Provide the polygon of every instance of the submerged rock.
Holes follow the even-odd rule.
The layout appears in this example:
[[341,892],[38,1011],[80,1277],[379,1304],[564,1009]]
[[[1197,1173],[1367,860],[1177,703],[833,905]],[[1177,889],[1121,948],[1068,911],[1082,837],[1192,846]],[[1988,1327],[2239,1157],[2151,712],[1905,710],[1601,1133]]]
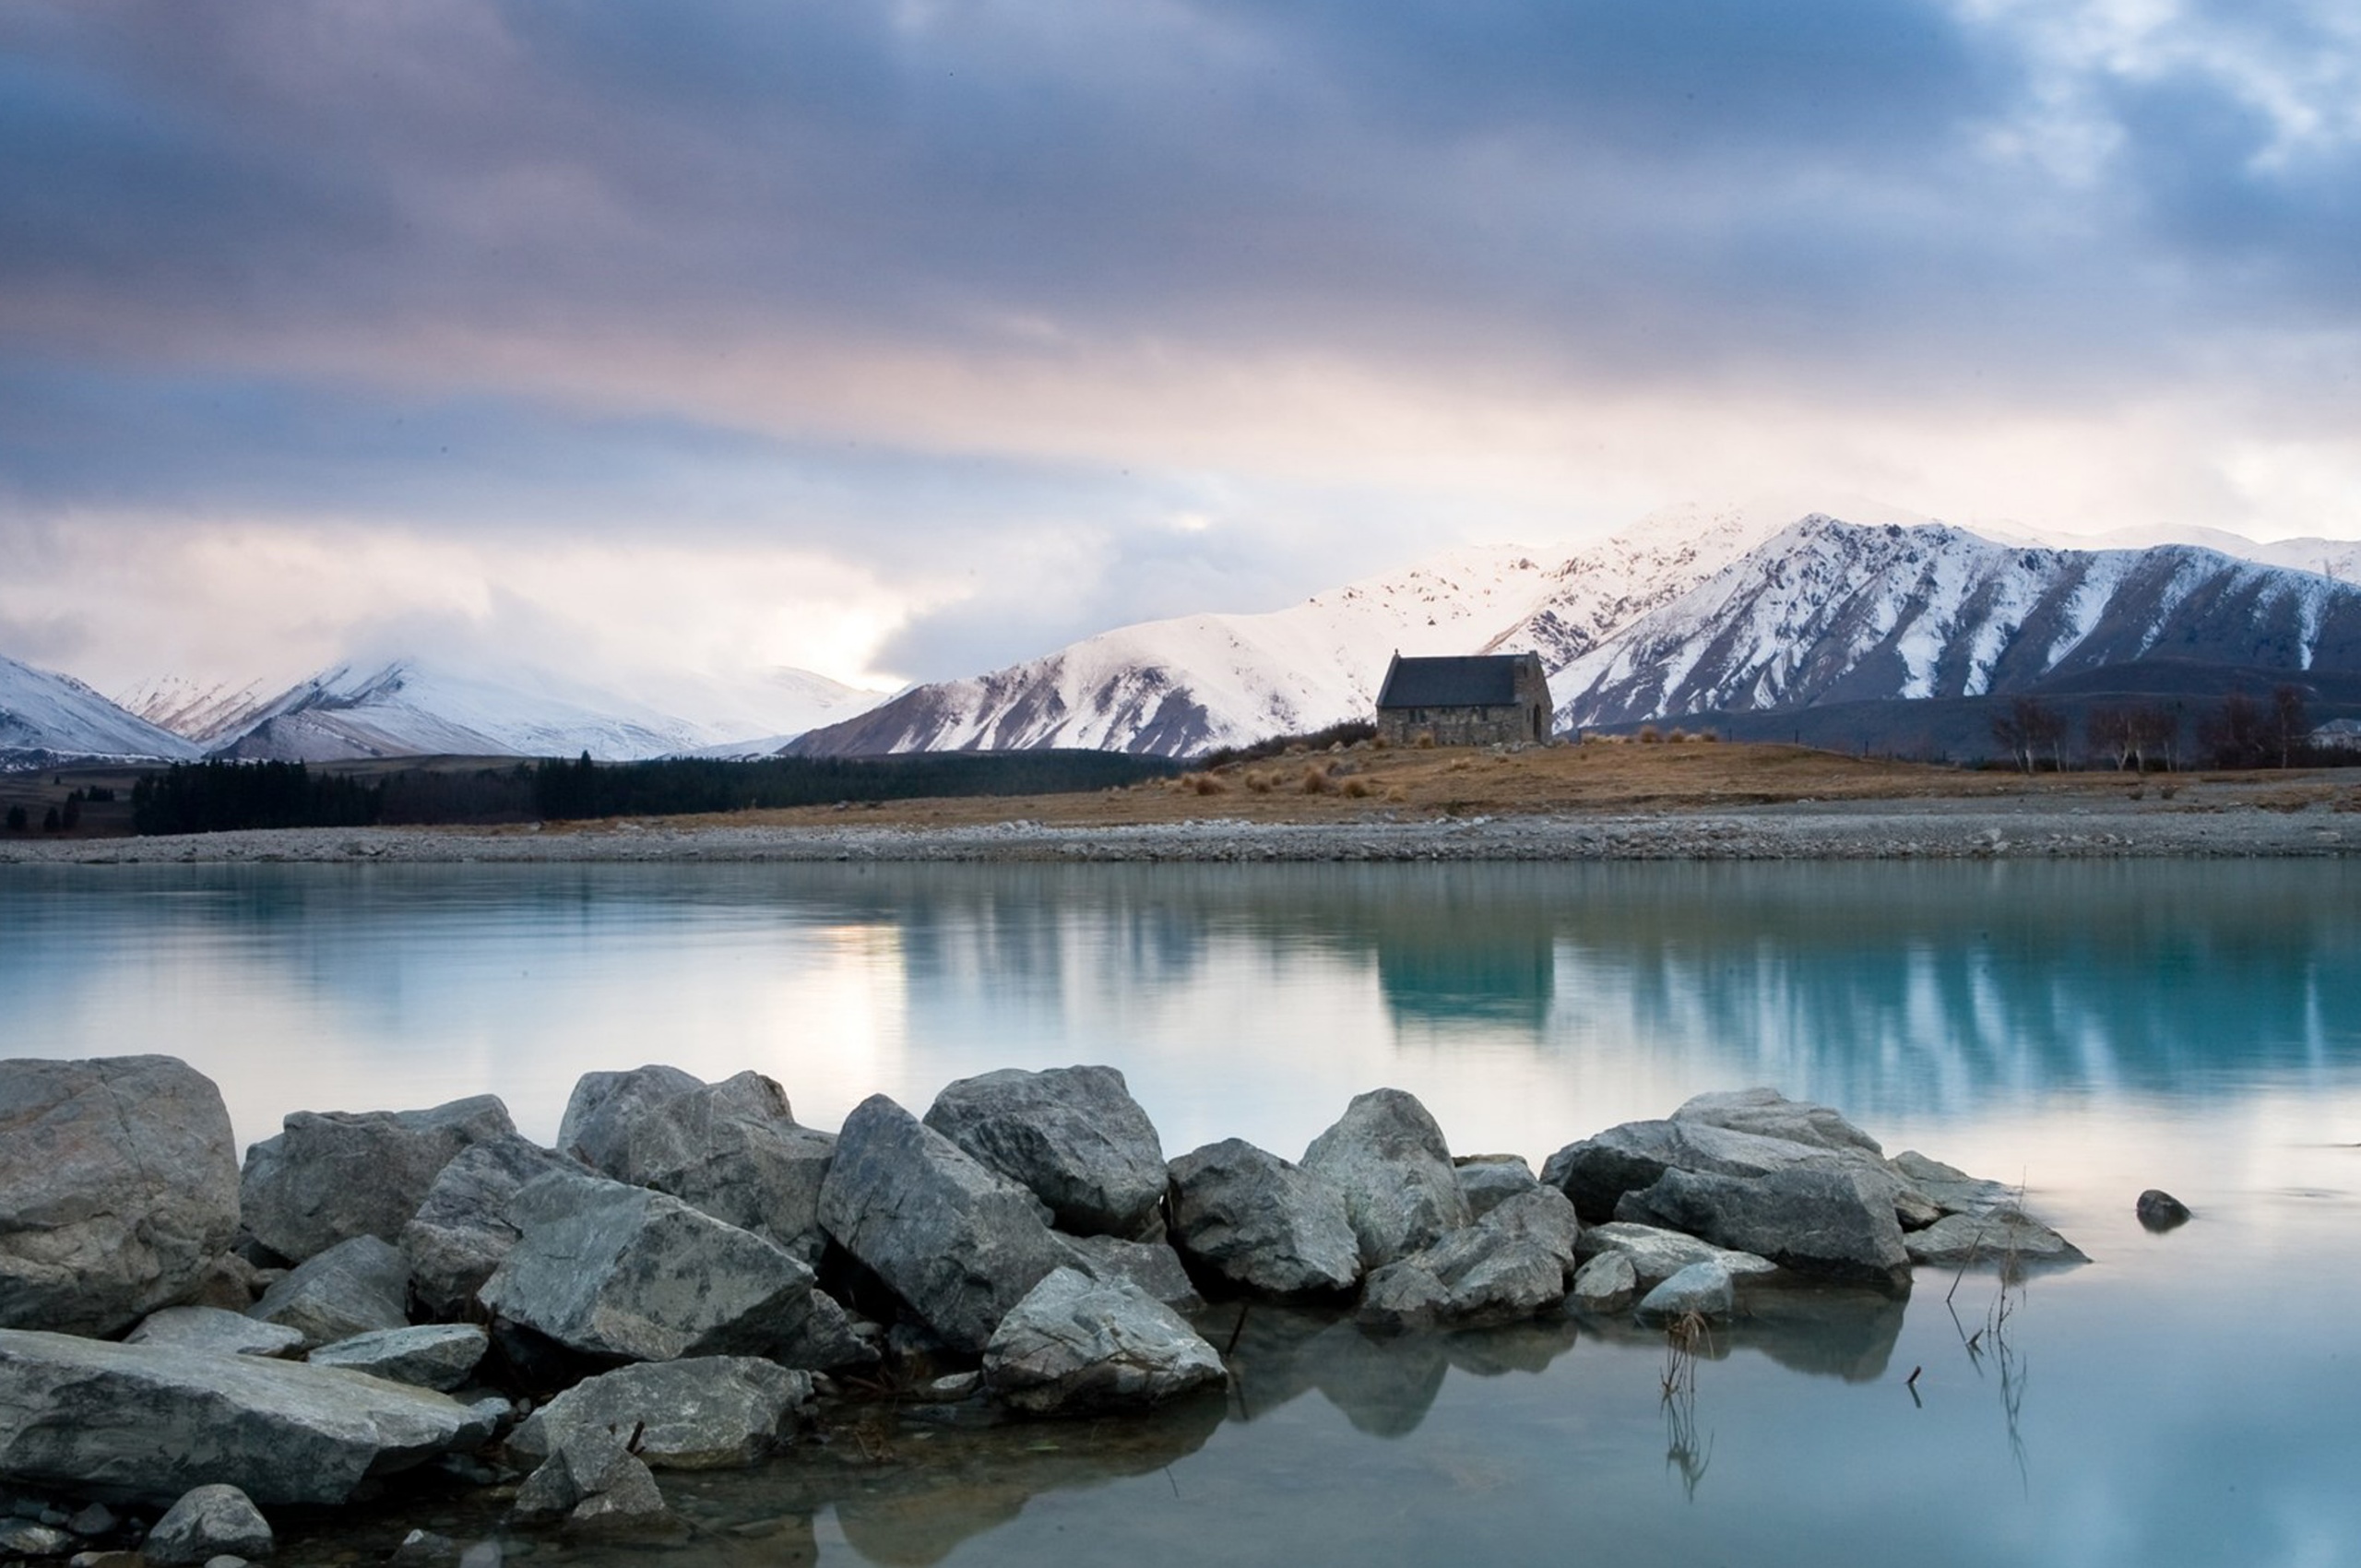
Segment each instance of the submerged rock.
[[354,1237],[372,1236],[389,1243],[397,1241],[445,1167],[467,1146],[516,1132],[506,1109],[496,1097],[484,1094],[415,1111],[297,1112],[285,1118],[281,1134],[249,1147],[240,1182],[243,1223],[259,1242],[291,1261],[301,1263]]
[[1360,1323],[1395,1330],[1445,1324],[1468,1324],[1510,1322],[1530,1317],[1562,1301],[1573,1266],[1579,1223],[1570,1202],[1555,1190],[1536,1187],[1499,1206],[1477,1224],[1456,1230],[1408,1257],[1380,1268],[1367,1279],[1358,1314]]
[[1735,1312],[1736,1289],[1732,1277],[1719,1263],[1708,1260],[1691,1264],[1651,1289],[1637,1304],[1637,1315],[1644,1322],[1658,1323],[1692,1315],[1710,1321],[1726,1321]]
[[212,1353],[285,1357],[303,1349],[305,1336],[302,1329],[256,1320],[243,1313],[213,1307],[187,1306],[163,1309],[142,1320],[125,1338],[127,1344],[148,1344]]
[[670,1070],[608,1097],[581,1136],[599,1152],[598,1169],[613,1179],[669,1194],[714,1217],[811,1256],[817,1256],[818,1194],[836,1148],[835,1135],[796,1124],[786,1093],[777,1082],[751,1070],[717,1084],[678,1087]]
[[392,1329],[362,1335],[313,1350],[307,1360],[314,1366],[339,1366],[398,1383],[446,1391],[464,1384],[485,1354],[490,1340],[484,1329],[469,1324],[440,1324]]
[[261,1505],[338,1503],[347,1500],[364,1479],[411,1467],[445,1451],[472,1447],[491,1435],[491,1420],[442,1395],[338,1370],[248,1356],[222,1355],[150,1345],[123,1345],[46,1333],[0,1330],[0,1476],[113,1503],[168,1503],[196,1485],[219,1481],[236,1486]]
[[1949,1215],[1928,1229],[1909,1234],[1904,1242],[1913,1263],[1948,1266],[2049,1265],[2088,1262],[2088,1257],[2050,1227],[2030,1218],[2013,1206],[2002,1206],[1978,1214]]
[[1225,1380],[1222,1359],[1179,1314],[1126,1280],[1093,1280],[1074,1269],[1058,1268],[1043,1278],[1003,1319],[983,1351],[983,1382],[997,1397],[1017,1408],[1039,1415],[1072,1415],[1146,1407]]
[[1618,1314],[1631,1307],[1640,1293],[1638,1277],[1630,1254],[1618,1251],[1605,1251],[1594,1256],[1577,1269],[1569,1292],[1568,1306],[1578,1311],[1602,1316]]
[[815,1289],[813,1271],[772,1241],[721,1221],[671,1196],[592,1176],[555,1172],[520,1189],[509,1210],[520,1239],[478,1294],[484,1306],[576,1351],[595,1356],[649,1360],[717,1354],[766,1354],[828,1366],[864,1359],[869,1351],[852,1336],[842,1308]]
[[953,1082],[942,1090],[924,1117],[924,1124],[941,1134],[985,1166],[1026,1188],[1050,1208],[1056,1228],[1078,1235],[1107,1234],[1133,1239],[1157,1233],[1166,1185],[1165,1158],[1155,1127],[1130,1094],[1121,1072],[1106,1065],[1078,1065],[1038,1072],[1006,1069]]
[[505,1216],[508,1205],[526,1183],[552,1172],[584,1172],[584,1165],[511,1134],[486,1139],[462,1151],[441,1170],[400,1235],[399,1244],[412,1265],[412,1289],[426,1311],[442,1319],[465,1316],[478,1290],[515,1244],[518,1232]]
[[813,1395],[813,1376],[755,1357],[708,1357],[625,1367],[585,1381],[534,1412],[507,1438],[508,1450],[527,1463],[540,1464],[560,1450],[599,1432],[615,1431],[627,1441],[636,1432],[636,1450],[651,1466],[686,1470],[750,1465],[790,1437],[808,1417]]
[[1671,1170],[1645,1192],[1629,1194],[1619,1203],[1619,1217],[1685,1230],[1723,1247],[1750,1252],[1803,1276],[1893,1288],[1907,1288],[1910,1263],[1889,1189],[1862,1170],[1795,1167],[1749,1178]]
[[298,1330],[307,1348],[350,1338],[360,1334],[408,1326],[409,1261],[398,1249],[371,1235],[362,1235],[318,1253],[274,1283],[246,1313],[253,1319]]
[[1352,1289],[1360,1277],[1360,1249],[1340,1192],[1324,1179],[1243,1141],[1232,1139],[1198,1148],[1169,1162],[1173,1243],[1184,1260],[1241,1289],[1283,1300],[1336,1295]]
[[2135,1213],[2141,1224],[2151,1232],[2163,1233],[2186,1223],[2193,1216],[2188,1206],[2173,1195],[2159,1189],[2149,1189],[2141,1194],[2135,1205]]
[[1312,1141],[1301,1167],[1329,1182],[1343,1196],[1364,1267],[1373,1269],[1404,1257],[1471,1223],[1472,1214],[1441,1129],[1417,1098],[1399,1089],[1381,1088],[1355,1097],[1341,1119]]
[[948,1347],[969,1353],[981,1352],[1006,1313],[1069,1255],[1046,1224],[1047,1211],[1028,1191],[993,1171],[881,1094],[865,1100],[847,1118],[821,1197],[821,1224],[842,1247],[878,1277]]
[[152,1311],[183,1299],[235,1238],[239,1215],[235,1146],[219,1090],[211,1081],[171,1056],[135,1056],[72,1062],[0,1058],[0,1326],[101,1335],[118,1333]]
[[247,1494],[232,1484],[209,1484],[193,1488],[179,1498],[150,1530],[140,1550],[148,1562],[168,1568],[191,1568],[225,1553],[250,1560],[271,1555],[276,1541],[270,1526]]

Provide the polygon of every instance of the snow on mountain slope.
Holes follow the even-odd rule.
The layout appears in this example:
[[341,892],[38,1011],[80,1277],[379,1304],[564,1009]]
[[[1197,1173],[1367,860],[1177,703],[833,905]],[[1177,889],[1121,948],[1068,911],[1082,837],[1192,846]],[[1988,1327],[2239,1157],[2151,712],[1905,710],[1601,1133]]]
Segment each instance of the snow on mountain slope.
[[214,754],[236,758],[322,761],[410,755],[573,756],[586,751],[601,761],[642,759],[691,749],[709,740],[684,721],[544,672],[515,669],[499,681],[451,671],[406,657],[380,666],[338,665],[302,683],[263,707],[248,728]]
[[1287,610],[1261,614],[1208,614],[1125,626],[987,675],[919,686],[852,720],[806,734],[787,749],[798,754],[855,755],[922,750],[1090,748],[1172,755],[1322,727],[1368,713],[1391,653],[1434,654],[1471,652],[1533,612],[1551,588],[1550,571],[1533,552],[1513,545],[1463,549],[1416,567],[1331,590]]
[[125,710],[77,680],[35,669],[0,656],[0,756],[33,754],[194,760],[199,749],[192,743]]
[[2361,588],[2189,546],[2090,552],[2004,545],[1943,525],[1861,527],[1821,516],[1808,517],[1551,675],[1561,724],[1610,723],[1697,712],[1898,697],[1969,696],[2019,689],[2046,677],[2153,656],[2284,669],[2361,668]]
[[151,677],[118,694],[113,700],[122,707],[157,726],[203,745],[234,734],[250,726],[278,693],[261,682],[204,683],[172,675]]

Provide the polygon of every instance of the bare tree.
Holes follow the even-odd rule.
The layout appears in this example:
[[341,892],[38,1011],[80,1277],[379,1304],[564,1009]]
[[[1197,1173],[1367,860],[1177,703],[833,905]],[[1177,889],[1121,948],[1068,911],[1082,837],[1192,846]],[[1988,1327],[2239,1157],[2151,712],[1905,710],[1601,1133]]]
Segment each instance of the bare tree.
[[2197,741],[2212,766],[2228,769],[2252,768],[2260,765],[2268,754],[2268,732],[2262,711],[2254,699],[2242,691],[2233,691],[2225,695],[2217,710],[2200,719]]
[[2110,759],[2118,771],[2122,771],[2130,765],[2139,747],[2138,728],[2134,709],[2108,705],[2093,707],[2086,715],[2085,728],[2087,742],[2094,754]]
[[2273,690],[2271,719],[2272,738],[2276,743],[2280,766],[2283,770],[2290,766],[2293,754],[2304,748],[2308,740],[2310,726],[2303,691],[2294,684],[2281,684]]

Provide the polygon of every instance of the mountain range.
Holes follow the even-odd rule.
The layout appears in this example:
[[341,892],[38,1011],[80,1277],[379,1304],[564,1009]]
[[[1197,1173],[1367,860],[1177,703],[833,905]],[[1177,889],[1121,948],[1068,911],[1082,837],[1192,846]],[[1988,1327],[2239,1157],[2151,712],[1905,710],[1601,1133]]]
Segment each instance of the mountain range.
[[2309,688],[2318,719],[2361,712],[2361,544],[2308,539],[2265,545],[2202,529],[2063,543],[1998,529],[1976,533],[1908,515],[1849,507],[1850,518],[1763,506],[1660,511],[1616,537],[1572,550],[1472,546],[1261,614],[1204,614],[1121,627],[991,673],[920,685],[888,698],[798,671],[768,670],[734,683],[672,681],[656,702],[573,677],[514,667],[489,675],[413,657],[336,665],[286,688],[150,680],[110,701],[81,683],[0,659],[0,758],[222,756],[322,761],[426,754],[649,756],[855,755],[925,750],[1083,747],[1179,756],[1366,717],[1392,653],[1536,652],[1548,672],[1560,730],[1666,719],[1927,754],[1973,754],[1988,744],[1987,708],[1992,696],[2040,693],[2070,709],[2128,694],[2194,695],[2295,679]]

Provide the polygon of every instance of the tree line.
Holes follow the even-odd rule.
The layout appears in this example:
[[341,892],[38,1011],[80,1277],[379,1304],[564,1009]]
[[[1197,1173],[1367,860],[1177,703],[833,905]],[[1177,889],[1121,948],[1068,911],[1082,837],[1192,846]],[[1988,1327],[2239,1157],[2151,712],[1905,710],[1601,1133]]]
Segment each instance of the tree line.
[[[2307,701],[2300,687],[2282,683],[2264,702],[2240,690],[2226,694],[2215,707],[2198,713],[2192,726],[2185,705],[2176,700],[2094,706],[2084,714],[2083,755],[2129,771],[2176,770],[2189,766],[2234,769],[2331,765],[2355,760],[2350,754],[2315,745]],[[2067,718],[2036,697],[2019,695],[1993,716],[1990,731],[2014,766],[2028,773],[2046,767],[2064,770],[2071,726]]]

